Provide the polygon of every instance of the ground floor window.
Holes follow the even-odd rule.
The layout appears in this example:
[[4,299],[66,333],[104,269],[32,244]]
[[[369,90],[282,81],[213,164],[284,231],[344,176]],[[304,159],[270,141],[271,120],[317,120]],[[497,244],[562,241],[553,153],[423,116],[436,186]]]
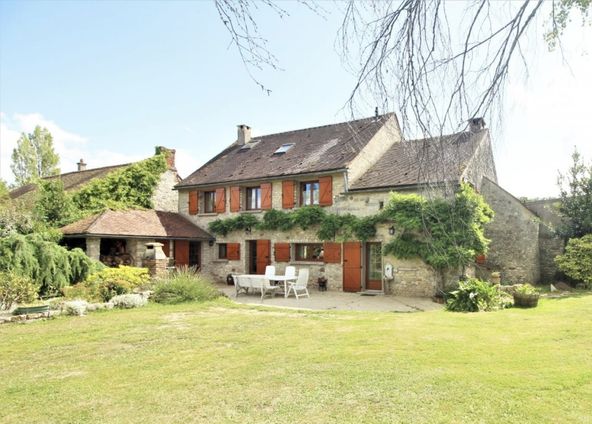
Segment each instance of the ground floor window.
[[218,244],[218,259],[228,259],[227,244],[225,243],[222,243]]
[[323,261],[324,252],[323,251],[323,243],[296,243],[295,246],[295,257],[297,261]]

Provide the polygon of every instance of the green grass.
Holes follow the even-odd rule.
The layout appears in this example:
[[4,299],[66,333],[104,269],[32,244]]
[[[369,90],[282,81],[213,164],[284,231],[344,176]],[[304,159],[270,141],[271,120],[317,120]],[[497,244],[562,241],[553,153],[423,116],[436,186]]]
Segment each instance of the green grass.
[[541,300],[538,309],[465,314],[440,311],[408,314],[333,312],[304,312],[236,306],[223,299],[210,304],[155,305],[133,310],[118,310],[20,325],[0,326],[0,422],[88,422],[163,423],[168,422],[355,423],[378,422],[533,423],[592,422],[592,295],[552,300]]

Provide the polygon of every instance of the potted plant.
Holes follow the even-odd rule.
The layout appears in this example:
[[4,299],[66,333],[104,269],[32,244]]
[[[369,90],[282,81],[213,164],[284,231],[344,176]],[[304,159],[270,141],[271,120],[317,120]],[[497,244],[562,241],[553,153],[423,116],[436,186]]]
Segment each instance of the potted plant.
[[514,305],[520,307],[524,307],[528,308],[537,306],[540,294],[538,289],[527,283],[522,285],[515,290],[513,295],[514,299]]

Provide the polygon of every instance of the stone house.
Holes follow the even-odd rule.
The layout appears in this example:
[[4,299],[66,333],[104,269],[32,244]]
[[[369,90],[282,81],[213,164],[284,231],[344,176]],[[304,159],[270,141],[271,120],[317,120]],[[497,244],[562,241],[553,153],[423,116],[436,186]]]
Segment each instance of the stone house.
[[[334,213],[352,213],[359,216],[374,215],[387,203],[391,191],[419,192],[423,194],[446,195],[446,191],[465,181],[480,191],[484,184],[492,188],[486,192],[490,202],[506,194],[498,185],[489,133],[482,119],[472,119],[467,131],[438,138],[404,141],[396,115],[385,115],[336,124],[256,137],[252,137],[250,127],[239,124],[237,140],[176,186],[179,193],[179,213],[201,228],[206,228],[213,220],[245,214],[263,215],[269,209],[290,210],[316,204]],[[273,263],[281,274],[287,265],[310,268],[312,284],[319,277],[327,277],[329,289],[355,292],[366,291],[411,296],[433,296],[441,278],[437,272],[419,259],[404,260],[381,254],[382,244],[391,238],[395,229],[387,225],[379,226],[376,237],[365,242],[328,243],[319,241],[314,230],[262,231],[250,228],[216,237],[215,243],[202,244],[201,270],[218,281],[223,281],[232,273],[263,273],[266,265]],[[510,216],[503,225],[525,225],[518,217]],[[525,257],[525,261],[535,260],[537,255]],[[495,237],[499,229],[493,228],[490,236]],[[509,202],[521,204],[513,196]],[[499,262],[500,271],[507,264]],[[526,232],[527,237],[539,236]]]

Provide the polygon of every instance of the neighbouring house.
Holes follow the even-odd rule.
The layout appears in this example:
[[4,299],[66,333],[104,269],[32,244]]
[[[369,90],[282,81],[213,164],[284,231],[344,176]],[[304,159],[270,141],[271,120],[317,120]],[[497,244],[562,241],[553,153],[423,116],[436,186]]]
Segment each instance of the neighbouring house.
[[[161,174],[159,181],[152,195],[152,200],[155,210],[177,211],[178,193],[172,188],[182,180],[177,172],[175,164],[175,150],[158,146],[155,153],[158,154],[164,153],[167,161],[167,170]],[[49,180],[60,179],[64,186],[66,192],[74,192],[82,188],[87,184],[92,181],[106,177],[110,174],[123,170],[134,163],[129,163],[97,168],[87,169],[88,164],[82,159],[77,164],[77,171],[70,172],[43,178],[43,180]],[[37,184],[31,183],[22,186],[13,190],[9,193],[11,200],[30,204],[34,203],[37,190]]]
[[[508,206],[525,209],[521,203],[498,186],[489,132],[481,118],[471,119],[467,131],[438,138],[404,141],[396,115],[392,113],[360,120],[269,135],[253,137],[249,125],[239,125],[237,140],[175,187],[179,192],[179,213],[201,228],[207,228],[213,220],[245,214],[261,215],[270,209],[289,210],[317,204],[334,213],[352,213],[359,216],[375,215],[388,201],[390,191],[423,192],[427,188],[442,195],[444,189],[466,181],[478,190],[488,186],[483,194],[501,216]],[[367,291],[413,296],[433,296],[439,283],[440,275],[419,259],[402,259],[382,255],[381,249],[391,230],[388,225],[379,225],[376,237],[368,241],[320,242],[314,230],[264,231],[249,228],[245,231],[233,231],[224,236],[218,236],[212,245],[202,245],[202,271],[219,281],[225,281],[227,274],[244,273],[263,274],[266,265],[274,264],[280,273],[288,265],[309,267],[312,284],[319,277],[326,277],[330,289],[354,292]],[[517,253],[523,254],[525,276],[518,276],[519,272],[510,273],[511,278],[538,281],[538,249],[529,250],[503,244],[495,248],[504,250],[504,255],[514,260]],[[491,227],[490,237],[512,231],[512,227],[528,226],[528,220],[512,213],[504,221],[504,228]],[[538,231],[524,230],[524,244],[538,245]],[[501,260],[495,270],[504,272],[515,266]],[[393,268],[392,278],[384,273],[387,265]],[[485,265],[478,265],[484,273],[491,262],[485,261]]]
[[147,210],[137,210],[115,211],[107,210],[101,213],[91,216],[61,228],[65,244],[71,247],[79,247],[85,250],[87,255],[110,266],[126,265],[141,266],[147,243],[156,242],[162,243],[164,252],[178,266],[186,265],[199,267],[201,263],[202,242],[207,242],[213,239],[211,235],[194,224],[179,214],[167,211]]

